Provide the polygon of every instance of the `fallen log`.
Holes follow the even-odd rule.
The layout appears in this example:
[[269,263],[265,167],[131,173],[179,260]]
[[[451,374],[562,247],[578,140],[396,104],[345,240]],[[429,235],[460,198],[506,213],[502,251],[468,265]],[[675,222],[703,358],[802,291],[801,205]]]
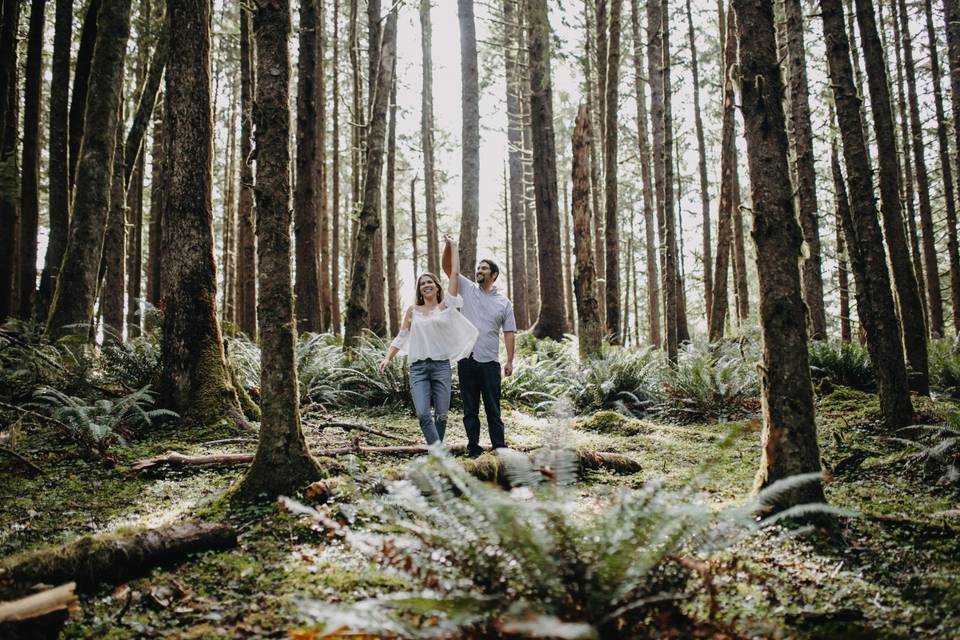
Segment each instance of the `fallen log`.
[[102,584],[118,584],[143,575],[155,567],[175,564],[191,554],[209,550],[223,550],[237,545],[237,533],[231,526],[217,523],[188,523],[169,525],[122,536],[87,536],[65,546],[43,549],[14,556],[0,563],[0,597],[21,597],[36,583],[53,584],[75,581],[79,592],[93,591]]
[[382,431],[364,424],[336,421],[325,421],[320,423],[310,422],[305,422],[306,425],[320,430],[328,428],[339,428],[348,431],[359,431],[411,445],[417,444],[410,440],[397,435]]
[[58,637],[62,628],[70,616],[79,606],[74,592],[76,585],[72,582],[13,601],[0,603],[0,636],[9,640],[28,639],[33,640]]
[[[593,451],[589,450],[575,450],[577,465],[577,475],[582,478],[587,471],[600,470],[606,470],[625,475],[636,473],[642,470],[640,463],[629,457],[618,453]],[[496,483],[509,489],[512,485],[503,461],[497,456],[491,455],[484,455],[479,458],[464,461],[464,467],[472,475],[478,479]],[[545,476],[554,479],[556,471],[548,466],[534,469]]]
[[253,461],[254,454],[242,453],[233,453],[198,455],[187,455],[172,450],[160,455],[142,459],[131,465],[131,470],[138,471],[161,465],[180,466],[197,466],[247,464]]

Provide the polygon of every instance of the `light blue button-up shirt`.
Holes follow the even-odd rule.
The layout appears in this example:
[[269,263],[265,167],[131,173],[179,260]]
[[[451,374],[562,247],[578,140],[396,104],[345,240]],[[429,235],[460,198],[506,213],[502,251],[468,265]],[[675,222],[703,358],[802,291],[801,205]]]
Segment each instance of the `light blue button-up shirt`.
[[499,362],[500,332],[517,332],[514,310],[511,301],[495,287],[488,293],[477,284],[461,274],[459,278],[459,292],[463,299],[463,315],[479,330],[479,336],[474,346],[473,359],[479,362]]

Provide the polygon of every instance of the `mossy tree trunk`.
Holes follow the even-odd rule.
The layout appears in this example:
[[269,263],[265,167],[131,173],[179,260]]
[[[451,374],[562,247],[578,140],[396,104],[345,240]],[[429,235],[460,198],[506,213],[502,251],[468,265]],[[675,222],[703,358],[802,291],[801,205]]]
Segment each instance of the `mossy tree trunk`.
[[37,313],[38,318],[46,318],[67,239],[70,203],[68,173],[68,122],[70,62],[73,17],[71,0],[56,0],[53,51],[51,69],[51,93],[49,101],[48,168],[49,183],[48,192],[50,232],[38,296]]
[[884,234],[898,302],[903,343],[911,376],[911,389],[925,395],[929,393],[927,345],[925,337],[923,312],[920,294],[913,272],[903,222],[900,198],[900,172],[886,66],[875,19],[872,0],[856,0],[857,14],[868,82],[878,153],[880,197]]
[[241,125],[240,151],[241,155],[241,184],[238,203],[238,229],[237,234],[238,252],[236,273],[237,283],[237,320],[239,329],[255,341],[257,334],[257,270],[254,201],[253,144],[253,96],[256,89],[255,51],[251,23],[251,7],[246,3],[241,3],[240,8]]
[[591,134],[589,112],[585,104],[579,108],[573,135],[572,148],[572,209],[574,241],[576,257],[576,272],[574,276],[574,283],[577,305],[579,352],[582,359],[601,353],[602,345],[602,331],[595,288],[596,275],[593,257],[593,245],[591,239],[590,174],[590,138]]
[[[763,369],[761,379],[763,422],[761,461],[756,483],[758,488],[797,474],[820,471],[820,465],[807,346],[806,320],[801,293],[799,265],[802,237],[792,196],[788,160],[788,145],[782,99],[783,89],[778,66],[772,3],[767,0],[733,0],[739,40],[740,82],[754,213],[753,239],[755,243],[760,286],[760,318],[763,343]],[[778,510],[801,503],[825,501],[820,482],[810,482],[787,493],[773,507]]]
[[299,42],[296,133],[297,148],[296,157],[296,183],[294,195],[294,224],[296,261],[295,302],[297,332],[318,332],[320,328],[319,269],[317,198],[316,190],[318,178],[317,161],[317,123],[316,95],[317,65],[322,63],[317,57],[319,26],[317,0],[301,0],[299,12]]
[[858,315],[866,333],[868,350],[877,373],[881,410],[887,426],[892,429],[908,425],[914,411],[910,399],[899,325],[895,314],[881,232],[878,222],[869,162],[867,158],[859,107],[860,101],[854,84],[848,41],[843,22],[844,14],[840,0],[822,0],[823,33],[827,44],[827,61],[842,142],[850,196],[850,218],[843,221],[849,255],[855,278]]
[[560,340],[568,330],[563,299],[562,260],[554,130],[548,12],[545,0],[530,0],[526,7],[531,121],[536,215],[537,219],[537,242],[539,257],[540,308],[537,320],[531,331],[536,337]]
[[257,47],[257,208],[258,270],[260,281],[260,303],[258,313],[260,327],[263,413],[259,441],[254,461],[237,488],[240,496],[251,498],[264,493],[269,498],[297,490],[320,477],[320,468],[310,454],[302,432],[299,410],[299,392],[295,362],[296,329],[293,320],[293,300],[291,269],[290,222],[289,76],[290,70],[287,40],[291,32],[289,0],[260,0],[255,8],[254,19]]
[[179,413],[188,424],[210,424],[239,409],[239,402],[226,367],[220,330],[216,312],[216,282],[213,250],[212,173],[213,129],[211,116],[210,67],[210,0],[167,0],[171,50],[178,53],[170,58],[166,73],[165,116],[169,177],[162,229],[162,300],[163,318],[159,391],[167,407]]
[[605,293],[606,323],[605,330],[614,343],[621,342],[620,259],[619,210],[617,172],[618,167],[619,97],[619,77],[621,45],[620,41],[622,0],[610,0],[608,51],[605,67],[604,87],[606,94],[603,104],[605,110],[603,132],[605,139],[603,147],[604,157],[605,196],[604,213]]
[[363,200],[351,266],[350,283],[350,293],[347,303],[344,344],[348,348],[355,346],[368,317],[366,303],[374,236],[380,232],[380,223],[376,208],[379,204],[378,195],[381,185],[386,129],[386,112],[392,79],[396,40],[396,10],[390,13],[383,31],[375,95],[370,117],[370,129],[366,138],[367,153],[364,165],[365,171]]
[[47,323],[47,331],[53,338],[69,334],[86,335],[88,326],[93,318],[94,304],[97,292],[99,268],[110,205],[117,131],[126,47],[130,29],[130,0],[104,0],[99,15],[97,43],[91,64],[89,90],[84,120],[84,132],[77,171],[72,214],[67,245]]

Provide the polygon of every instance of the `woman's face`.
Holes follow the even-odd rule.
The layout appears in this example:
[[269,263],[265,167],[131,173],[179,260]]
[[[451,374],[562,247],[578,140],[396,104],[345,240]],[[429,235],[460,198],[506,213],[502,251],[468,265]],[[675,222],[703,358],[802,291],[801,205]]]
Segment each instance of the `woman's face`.
[[437,285],[431,277],[425,275],[420,277],[418,284],[418,290],[423,298],[434,298],[437,293]]

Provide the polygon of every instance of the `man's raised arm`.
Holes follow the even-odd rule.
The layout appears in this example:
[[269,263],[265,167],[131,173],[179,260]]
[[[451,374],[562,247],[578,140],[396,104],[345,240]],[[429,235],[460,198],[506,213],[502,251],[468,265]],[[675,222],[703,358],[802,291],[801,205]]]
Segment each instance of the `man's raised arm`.
[[451,247],[450,243],[445,242],[442,257],[442,268],[446,275],[450,278],[452,266]]

